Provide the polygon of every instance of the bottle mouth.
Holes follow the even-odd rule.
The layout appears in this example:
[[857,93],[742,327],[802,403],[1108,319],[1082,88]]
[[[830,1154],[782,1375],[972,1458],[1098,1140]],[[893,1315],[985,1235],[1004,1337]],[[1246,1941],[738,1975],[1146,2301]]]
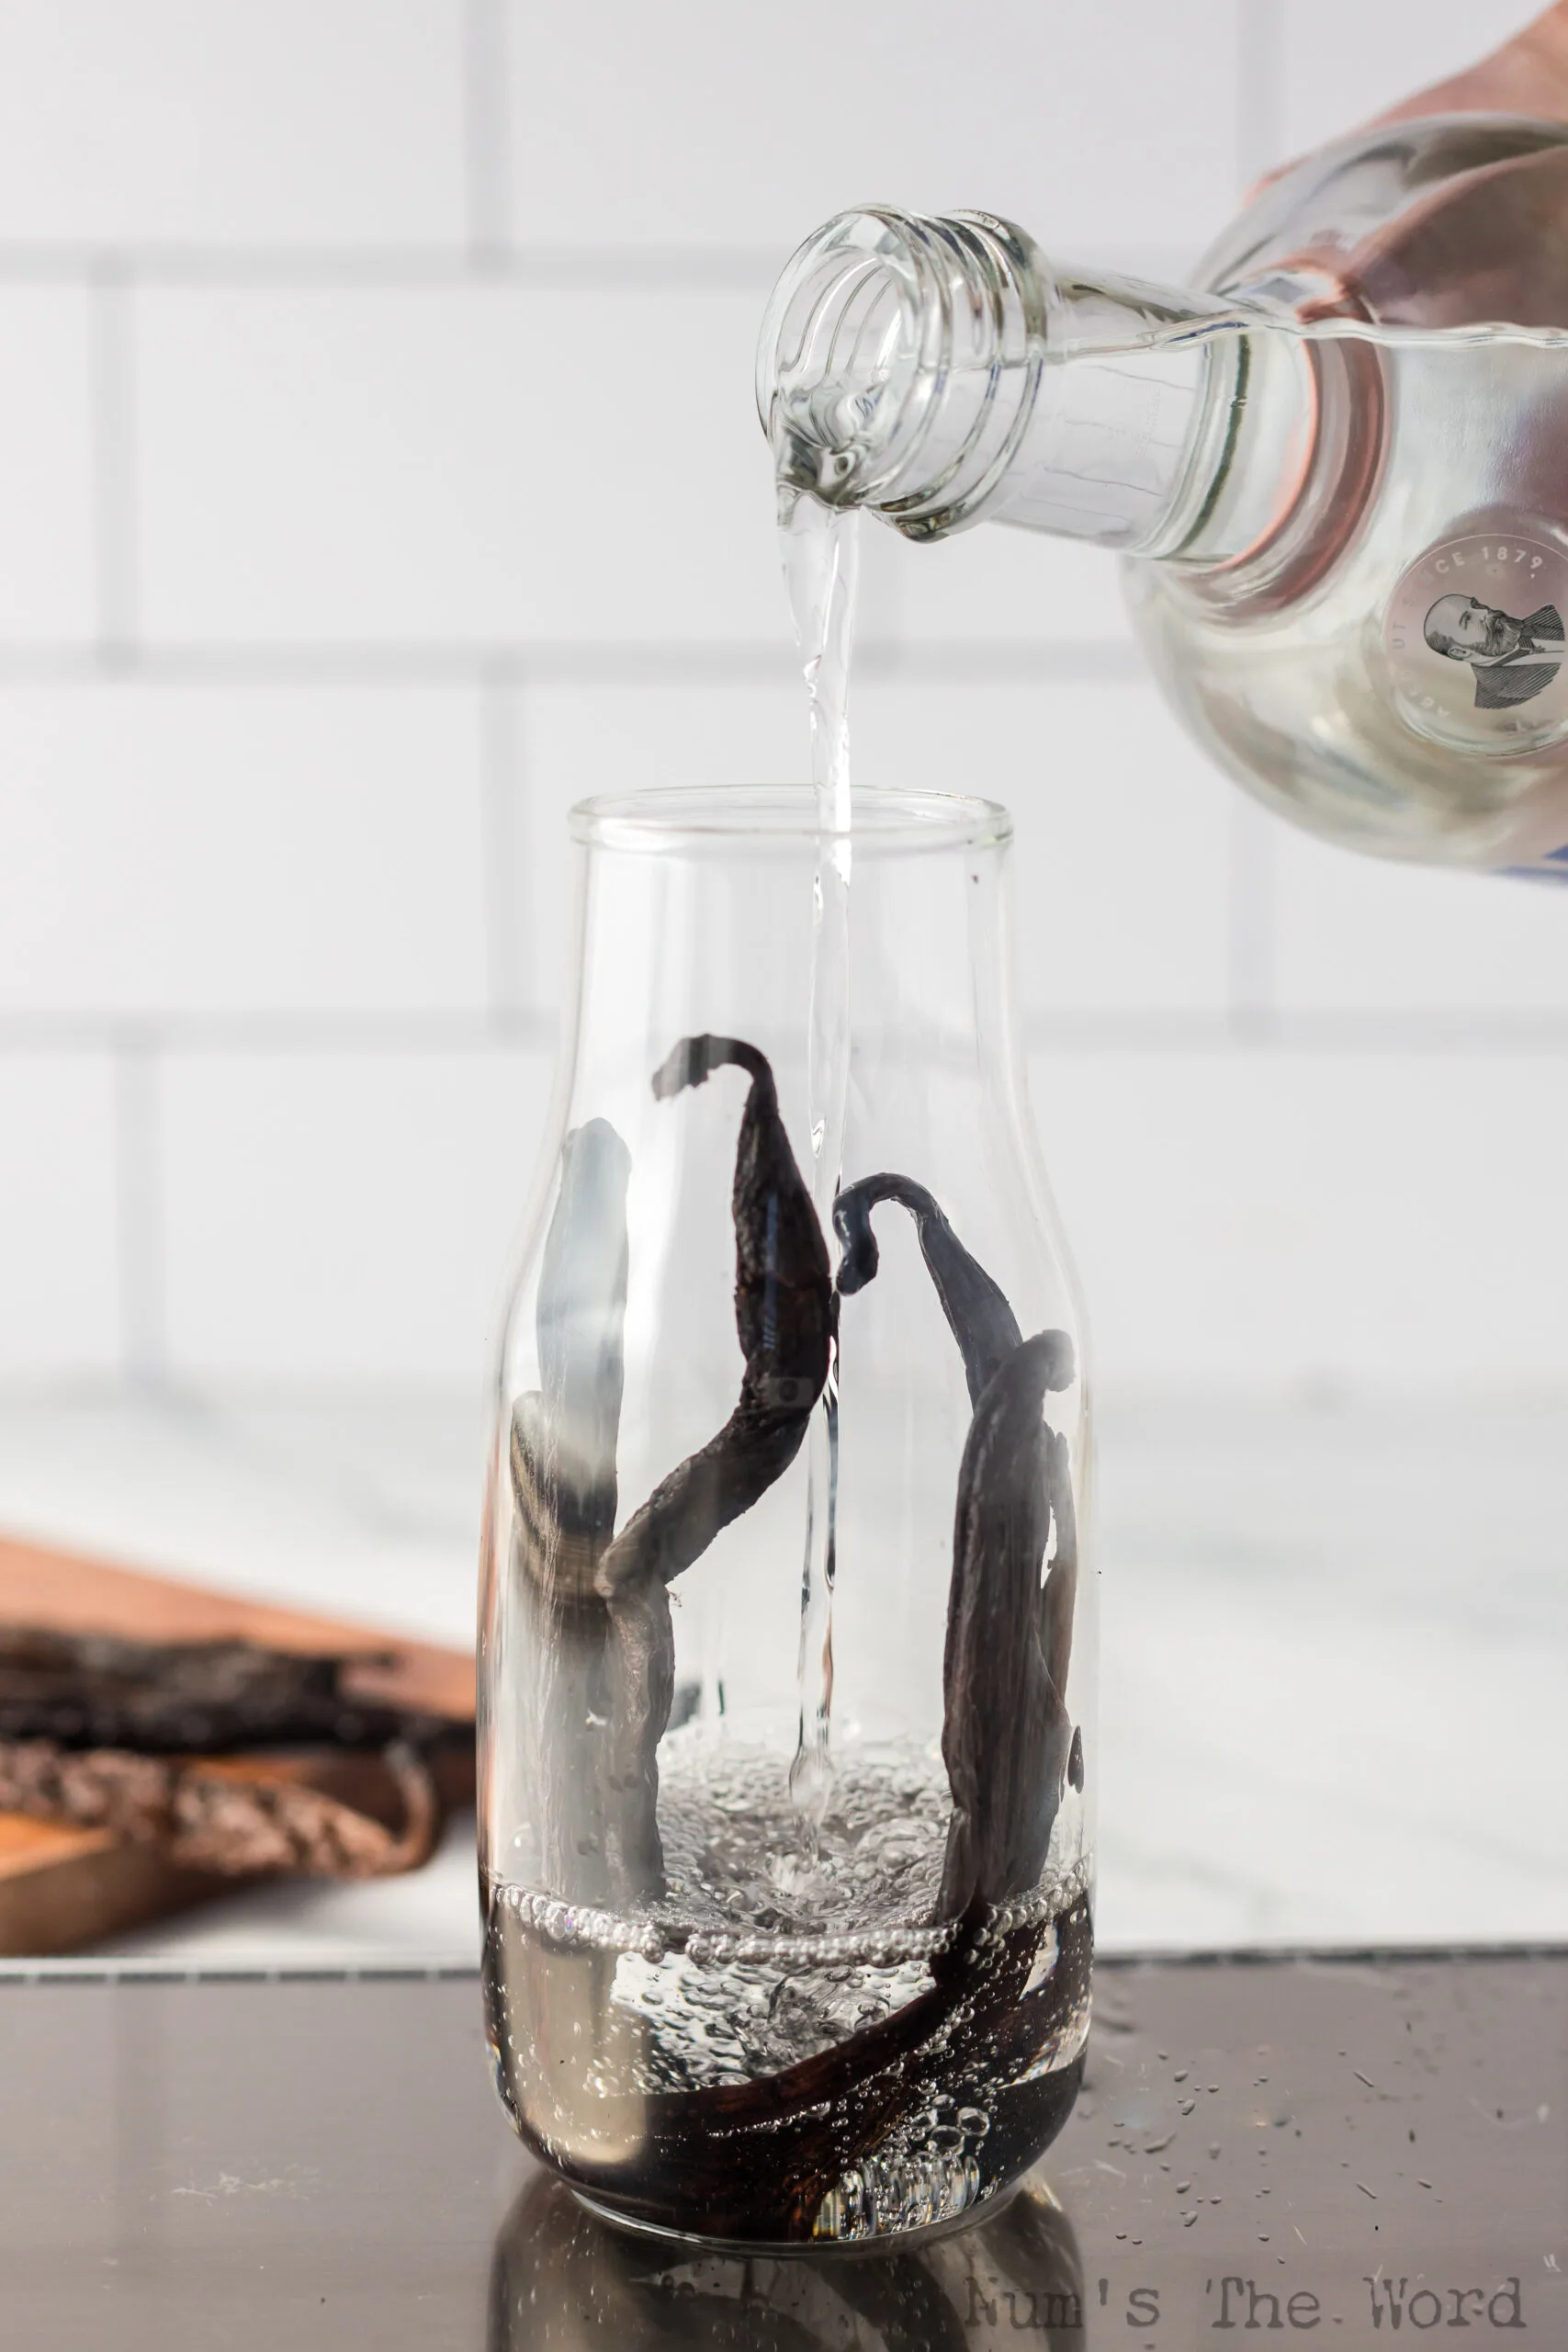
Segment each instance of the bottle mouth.
[[577,804],[569,814],[571,838],[590,847],[660,854],[818,853],[822,843],[849,836],[858,859],[1000,847],[1011,840],[1011,819],[1001,804],[966,795],[925,789],[855,791],[849,827],[841,830],[821,821],[815,794],[804,785],[718,786],[662,787],[601,796]]
[[781,481],[831,503],[859,503],[904,426],[912,398],[918,398],[925,326],[915,219],[889,208],[874,207],[841,213],[804,242],[780,276],[764,315],[757,356],[756,391],[759,416],[774,451]]
[[831,506],[872,505],[909,537],[934,537],[975,518],[1004,468],[1032,400],[1045,345],[1047,277],[1029,239],[1010,224],[980,213],[927,219],[886,206],[840,214],[804,243],[781,276],[765,312],[757,358],[757,402],[784,496],[807,492]]

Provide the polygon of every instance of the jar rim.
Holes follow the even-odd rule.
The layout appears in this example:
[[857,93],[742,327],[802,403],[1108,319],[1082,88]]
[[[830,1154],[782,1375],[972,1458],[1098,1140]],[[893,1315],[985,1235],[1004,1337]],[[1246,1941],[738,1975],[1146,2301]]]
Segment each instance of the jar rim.
[[648,853],[732,847],[809,848],[825,842],[851,840],[856,854],[881,856],[1005,846],[1012,838],[1012,816],[1002,804],[977,797],[925,788],[853,790],[849,828],[821,825],[815,796],[808,786],[662,786],[595,796],[576,804],[569,813],[571,839],[589,847]]

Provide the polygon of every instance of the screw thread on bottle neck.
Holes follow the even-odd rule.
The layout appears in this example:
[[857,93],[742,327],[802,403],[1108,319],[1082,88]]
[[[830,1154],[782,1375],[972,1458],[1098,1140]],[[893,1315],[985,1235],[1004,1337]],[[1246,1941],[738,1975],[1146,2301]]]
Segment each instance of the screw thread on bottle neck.
[[1249,332],[1265,315],[1225,297],[1178,291],[1106,275],[1053,268],[1023,232],[987,214],[932,220],[880,208],[840,216],[801,247],[776,287],[764,323],[758,362],[758,404],[786,494],[808,492],[829,504],[871,506],[911,538],[938,537],[987,515],[1131,552],[1177,552],[1211,488],[1207,476],[1224,458],[1224,415],[1235,403]]
[[1030,241],[1008,224],[978,215],[931,220],[881,208],[839,216],[801,248],[779,281],[765,318],[758,360],[758,405],[783,482],[835,504],[871,505],[911,536],[939,536],[976,514],[1008,464],[1032,406],[1045,347],[1044,276]]

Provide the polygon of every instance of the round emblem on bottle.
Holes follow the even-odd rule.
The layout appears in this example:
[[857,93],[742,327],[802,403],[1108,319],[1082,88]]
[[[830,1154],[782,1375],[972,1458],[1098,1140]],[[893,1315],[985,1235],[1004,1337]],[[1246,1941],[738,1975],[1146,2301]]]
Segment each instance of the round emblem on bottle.
[[1413,728],[1439,743],[1501,753],[1536,750],[1568,732],[1568,548],[1540,523],[1515,529],[1500,517],[1493,527],[1478,527],[1430,548],[1402,573],[1386,612],[1382,639],[1401,714]]

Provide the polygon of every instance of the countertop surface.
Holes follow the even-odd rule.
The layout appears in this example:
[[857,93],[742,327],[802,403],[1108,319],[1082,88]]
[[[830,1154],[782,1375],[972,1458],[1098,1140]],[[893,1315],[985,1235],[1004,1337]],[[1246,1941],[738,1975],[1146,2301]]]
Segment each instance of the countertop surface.
[[[1562,1506],[1568,1398],[1550,1395],[1359,1397],[1170,1395],[1101,1400],[1096,1559],[1102,1577],[1102,1769],[1098,1928],[1102,1948],[1568,1939],[1568,1549]],[[225,1402],[175,1396],[0,1401],[0,1522],[10,1529],[270,1599],[459,1642],[471,1639],[482,1430],[470,1397],[353,1393]],[[119,1952],[227,1964],[473,1963],[478,1943],[471,1823],[458,1822],[426,1871],[371,1886],[256,1886],[121,1940]]]
[[490,2087],[477,1982],[466,1974],[233,1978],[7,1974],[0,1984],[0,2062],[8,2120],[0,2148],[0,2341],[36,2352],[205,2352],[376,2346],[376,2352],[944,2352],[1031,2342],[1062,2352],[1191,2352],[1198,2345],[1309,2340],[1353,2351],[1441,2329],[1433,2341],[1568,2343],[1568,1952],[1310,1960],[1122,1962],[1100,1969],[1084,2093],[1062,2136],[1013,2201],[970,2229],[898,2256],[742,2257],[628,2237],[598,2225],[513,2141]]

